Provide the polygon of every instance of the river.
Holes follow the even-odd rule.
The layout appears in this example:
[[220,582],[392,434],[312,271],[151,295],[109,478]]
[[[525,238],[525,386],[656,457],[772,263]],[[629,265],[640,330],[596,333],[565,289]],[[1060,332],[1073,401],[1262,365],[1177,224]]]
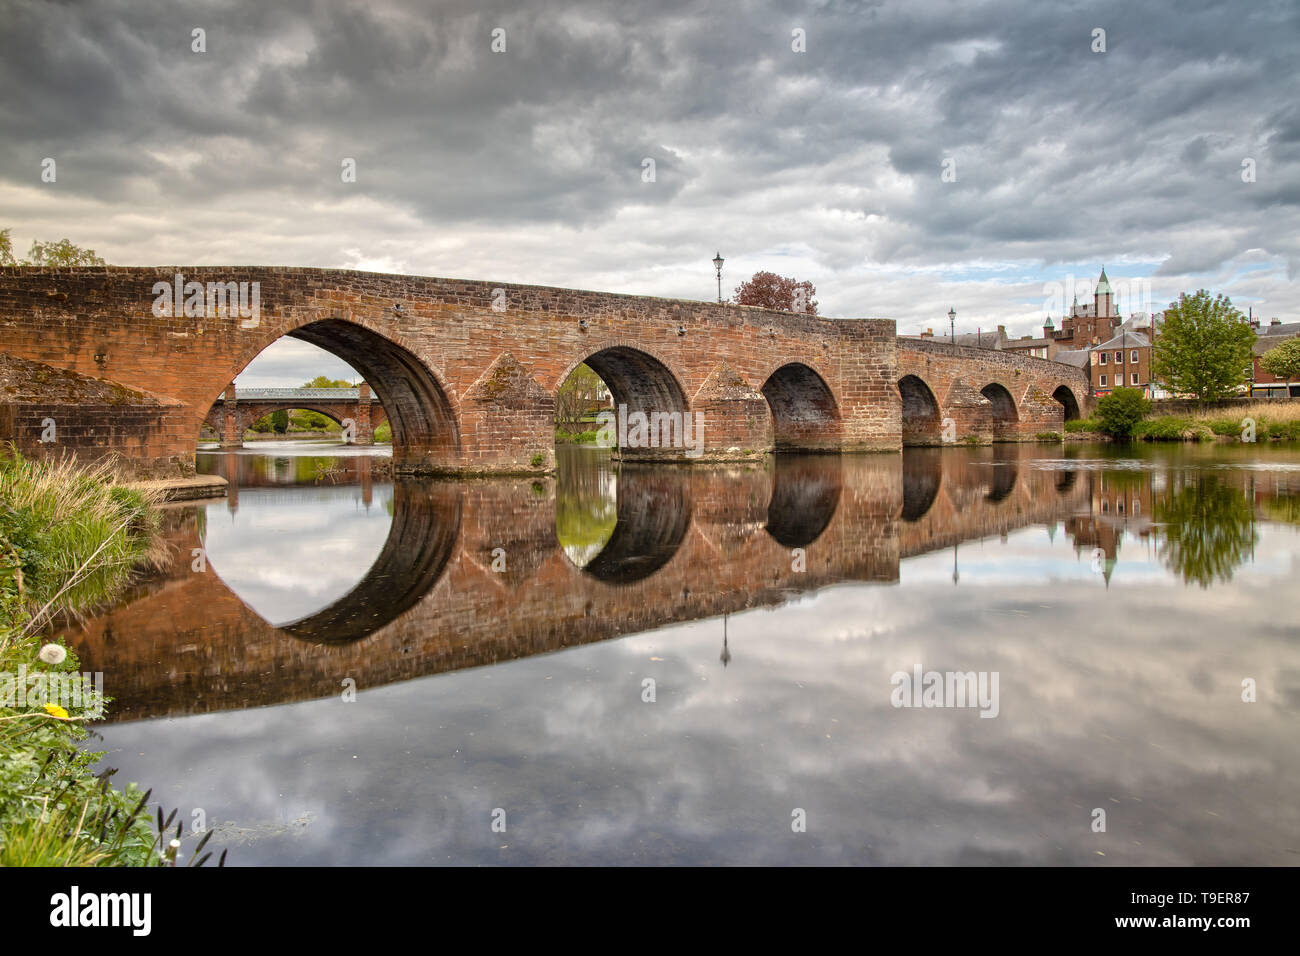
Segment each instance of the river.
[[760,468],[621,467],[596,449],[562,446],[555,478],[394,483],[383,453],[309,444],[265,443],[237,452],[201,452],[199,469],[231,480],[228,499],[168,506],[164,525],[175,555],[171,570],[142,580],[112,608],[64,630],[87,670],[103,671],[112,720],[97,726],[118,784],[137,780],[187,823],[217,830],[210,847],[229,848],[229,864],[1300,864],[1300,657],[1295,600],[1300,592],[1300,449],[1281,446],[1004,445],[852,457],[780,456]]

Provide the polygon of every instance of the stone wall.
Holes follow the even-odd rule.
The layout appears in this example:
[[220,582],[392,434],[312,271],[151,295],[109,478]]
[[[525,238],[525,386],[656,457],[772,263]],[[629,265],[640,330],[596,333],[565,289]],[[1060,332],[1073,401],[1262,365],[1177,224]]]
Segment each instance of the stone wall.
[[[316,269],[241,267],[87,268],[48,270],[26,267],[0,274],[0,342],[5,352],[136,389],[172,401],[143,444],[120,450],[143,471],[191,469],[198,430],[218,396],[252,359],[280,336],[292,335],[330,350],[352,364],[373,387],[393,425],[396,466],[408,472],[545,471],[553,466],[553,396],[569,371],[585,360],[594,366],[629,410],[705,411],[707,459],[727,458],[733,449],[806,446],[854,451],[897,450],[900,439],[893,322],[881,319],[834,320],[737,306],[508,284]],[[155,283],[175,283],[178,273],[185,283],[258,283],[260,312],[256,319],[227,314],[154,315]],[[755,396],[781,399],[763,410]],[[788,364],[799,374],[773,377]]]

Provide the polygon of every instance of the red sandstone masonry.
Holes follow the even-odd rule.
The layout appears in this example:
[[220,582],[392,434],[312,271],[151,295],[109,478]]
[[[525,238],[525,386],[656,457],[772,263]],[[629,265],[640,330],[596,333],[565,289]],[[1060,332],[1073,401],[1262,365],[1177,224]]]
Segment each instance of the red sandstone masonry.
[[[1064,383],[1084,410],[1090,399],[1079,370],[1038,359],[897,338],[891,319],[830,319],[737,306],[487,282],[282,267],[179,267],[146,268],[10,269],[0,273],[0,351],[132,388],[163,400],[149,420],[107,410],[102,428],[81,422],[83,454],[119,453],[138,473],[192,472],[197,437],[218,396],[258,353],[285,334],[329,348],[354,365],[373,387],[393,427],[395,468],[408,472],[546,471],[553,467],[553,396],[568,373],[582,361],[606,362],[598,369],[630,410],[704,412],[706,461],[783,448],[852,451],[897,451],[903,442],[931,442],[943,416],[955,419],[959,438],[1018,440],[1061,427],[1060,405],[1050,395]],[[172,282],[178,272],[189,282],[259,282],[261,314],[257,327],[244,329],[238,317],[153,316],[154,282]],[[941,412],[933,421],[904,420],[898,380],[910,373],[928,382]],[[22,449],[33,450],[39,441],[30,424],[39,407],[0,414]],[[1006,387],[1016,409],[1014,420],[1000,420],[980,390],[993,383]],[[652,449],[629,454],[682,459],[682,450]]]
[[[269,344],[287,333],[333,349],[359,369],[382,401],[394,429],[397,467],[417,471],[545,470],[553,464],[552,414],[554,393],[572,367],[604,349],[632,350],[651,359],[660,382],[610,382],[636,399],[676,390],[690,412],[701,389],[723,364],[744,383],[733,403],[712,389],[700,397],[710,458],[786,434],[790,442],[855,451],[898,449],[900,439],[897,392],[891,389],[896,359],[893,322],[879,319],[834,320],[737,306],[496,283],[315,269],[185,266],[152,268],[15,269],[0,274],[0,350],[170,397],[180,402],[127,453],[143,469],[191,468],[198,428],[232,378]],[[171,282],[178,272],[189,282],[260,282],[261,317],[257,328],[244,329],[238,319],[152,315],[154,282]],[[754,398],[782,367],[793,363],[814,371],[832,397],[833,421],[762,421]],[[821,400],[788,384],[790,407],[807,408]]]
[[[951,419],[955,426],[954,441],[961,442],[971,438],[980,444],[995,441],[1032,441],[1039,432],[1063,432],[1066,407],[1053,396],[1061,387],[1068,390],[1081,414],[1086,415],[1092,406],[1091,388],[1085,371],[1065,364],[1009,352],[958,346],[935,341],[899,338],[897,371],[904,407],[902,434],[904,445],[942,445],[942,419]],[[1014,404],[1014,413],[1007,415],[984,393],[991,386],[1001,386]],[[919,389],[909,390],[904,380],[911,375],[925,384],[937,407],[926,411],[927,400]]]

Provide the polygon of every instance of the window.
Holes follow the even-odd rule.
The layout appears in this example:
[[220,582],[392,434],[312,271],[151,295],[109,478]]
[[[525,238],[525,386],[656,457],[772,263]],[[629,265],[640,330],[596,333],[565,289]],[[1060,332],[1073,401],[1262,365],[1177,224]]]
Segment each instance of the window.
[[1137,364],[1139,360],[1138,350],[1134,349],[1131,352],[1131,356],[1130,360],[1132,364]]
[[1107,387],[1107,375],[1103,373],[1100,377],[1100,387]]
[[1136,386],[1139,384],[1139,375],[1137,372],[1133,372],[1130,377],[1131,379],[1131,385]]
[[1115,364],[1123,364],[1123,350],[1117,350],[1115,354]]
[[1107,364],[1108,353],[1104,352],[1100,352],[1100,364],[1104,365]]

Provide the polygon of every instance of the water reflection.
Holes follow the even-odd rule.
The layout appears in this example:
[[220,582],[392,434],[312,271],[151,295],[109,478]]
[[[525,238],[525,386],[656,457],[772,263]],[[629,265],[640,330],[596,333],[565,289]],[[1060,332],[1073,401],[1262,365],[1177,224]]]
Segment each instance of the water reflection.
[[685,537],[691,521],[691,496],[689,476],[685,468],[667,468],[633,464],[623,466],[616,483],[617,517],[610,539],[596,556],[588,562],[583,570],[597,580],[613,584],[625,584],[646,579],[664,567],[677,553]]
[[584,567],[605,547],[613,533],[617,518],[616,471],[609,451],[587,445],[562,444],[556,447],[557,467],[556,532],[566,556],[578,567]]
[[773,465],[773,488],[768,513],[766,529],[778,543],[789,548],[806,547],[816,541],[830,523],[838,507],[842,482],[842,462],[838,455],[784,455],[777,457]]
[[[950,548],[949,584],[969,587],[971,553],[963,542],[1003,541],[1019,529],[1040,526],[1104,587],[1130,573],[1146,577],[1157,560],[1180,582],[1204,588],[1226,585],[1253,554],[1263,521],[1295,520],[1300,460],[1283,455],[1252,469],[1219,461],[1070,448],[1060,459],[1020,445],[977,449],[917,449],[898,456],[779,456],[767,467],[720,470],[611,464],[607,455],[586,448],[564,455],[555,481],[396,482],[381,479],[386,461],[355,456],[322,462],[314,455],[213,454],[203,467],[226,474],[232,486],[228,500],[172,509],[169,534],[178,555],[203,546],[211,568],[200,575],[179,559],[167,576],[144,582],[122,605],[78,627],[76,638],[89,667],[132,658],[116,695],[118,718],[285,701],[333,693],[341,665],[373,684],[489,663],[760,606],[779,607],[796,594],[844,582],[898,582],[905,559]],[[237,675],[283,674],[250,690]],[[346,649],[345,657],[312,655],[310,644]]]
[[1231,487],[1218,475],[1195,475],[1186,480],[1180,480],[1170,492],[1155,503],[1155,520],[1161,525],[1160,552],[1170,568],[1187,580],[1205,588],[1215,581],[1226,582],[1231,580],[1234,569],[1246,561],[1258,540],[1253,504],[1242,489]]
[[[555,481],[396,482],[356,469],[347,480],[275,484],[288,468],[209,463],[236,477],[232,500],[167,509],[166,532],[179,556],[173,567],[68,634],[86,669],[103,670],[114,704],[103,746],[126,780],[167,781],[169,805],[203,809],[234,863],[979,863],[1152,864],[1293,862],[1300,825],[1293,720],[1300,697],[1300,653],[1293,634],[1300,454],[1284,449],[1201,451],[1042,446],[919,450],[898,456],[788,458],[757,468],[610,467],[597,456],[570,456]],[[915,667],[1000,672],[1001,713],[892,708],[890,674]],[[482,824],[494,806],[511,808],[508,841]],[[213,553],[211,574],[192,572],[188,556],[202,539]],[[808,809],[810,832],[790,840],[791,807]],[[1111,833],[1091,832],[1090,807],[1110,809]],[[1242,676],[1258,679],[1259,702],[1241,704]],[[356,680],[357,703],[338,703],[343,679]],[[644,679],[657,681],[657,703],[642,702]]]

